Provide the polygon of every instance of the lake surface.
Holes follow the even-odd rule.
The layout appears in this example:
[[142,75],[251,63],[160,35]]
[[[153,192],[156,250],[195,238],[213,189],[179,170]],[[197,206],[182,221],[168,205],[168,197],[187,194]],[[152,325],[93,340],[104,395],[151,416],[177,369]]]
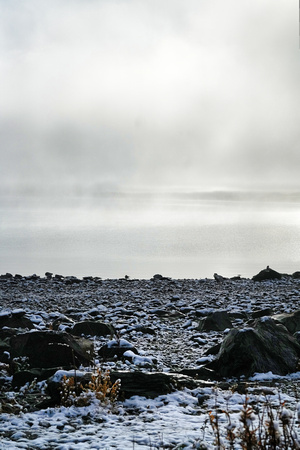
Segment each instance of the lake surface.
[[277,200],[275,196],[265,198],[236,195],[212,195],[190,194],[155,195],[142,193],[103,193],[98,195],[50,197],[46,195],[20,196],[0,196],[0,273],[10,272],[25,275],[35,274],[43,275],[47,271],[64,275],[74,275],[80,277],[90,275],[106,278],[118,278],[127,275],[133,278],[150,278],[157,273],[174,278],[213,278],[214,271],[228,277],[240,274],[244,277],[251,277],[267,265],[281,272],[292,273],[300,268],[300,203],[298,198]]

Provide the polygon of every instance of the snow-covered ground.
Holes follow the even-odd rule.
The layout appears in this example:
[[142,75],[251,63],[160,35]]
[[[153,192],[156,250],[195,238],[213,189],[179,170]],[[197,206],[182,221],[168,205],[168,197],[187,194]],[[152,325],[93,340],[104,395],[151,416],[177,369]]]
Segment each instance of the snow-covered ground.
[[[200,389],[178,391],[152,399],[136,396],[112,406],[103,406],[95,399],[90,406],[80,407],[63,407],[49,408],[32,413],[21,413],[17,415],[2,414],[0,418],[0,430],[1,434],[0,449],[54,449],[58,450],[109,449],[155,449],[159,448],[188,449],[206,448],[211,449],[216,448],[215,437],[209,422],[209,411],[219,411],[220,428],[224,444],[228,421],[223,411],[230,412],[231,422],[237,429],[241,427],[240,414],[245,402],[245,394],[209,387]],[[288,415],[290,410],[295,430],[299,431],[297,400],[293,395],[281,392],[277,389],[265,388],[266,396],[261,393],[264,389],[260,387],[259,394],[256,387],[248,390],[249,403],[255,408],[260,407],[261,412],[266,399],[272,404],[276,415],[276,407],[284,403],[284,409]],[[285,377],[286,381],[300,380],[300,372],[291,377]],[[258,417],[253,418],[253,427],[258,426]],[[271,374],[265,374],[264,379],[272,378]],[[203,404],[198,399],[204,396],[205,400]]]
[[[139,356],[133,359],[129,348],[128,359],[107,363],[105,367],[112,369],[172,371],[198,367],[206,361],[205,350],[223,339],[225,333],[211,332],[198,332],[199,319],[209,312],[220,309],[232,314],[233,327],[245,327],[253,311],[271,307],[274,313],[290,312],[300,309],[299,280],[290,279],[254,284],[250,279],[218,284],[212,280],[164,280],[157,282],[146,280],[125,281],[105,280],[101,283],[70,284],[33,281],[2,282],[0,286],[3,307],[2,314],[21,307],[39,330],[47,329],[53,320],[67,316],[77,321],[96,318],[113,324],[122,338],[139,350]],[[53,407],[36,411],[26,411],[19,392],[11,390],[5,393],[7,399],[22,406],[18,414],[9,414],[2,411],[0,415],[0,449],[53,449],[58,450],[93,449],[183,449],[216,448],[215,436],[210,423],[210,410],[215,418],[217,413],[223,441],[228,428],[228,418],[224,411],[230,412],[230,419],[237,430],[241,423],[239,417],[247,396],[240,389],[235,387],[236,380],[229,380],[223,384],[178,391],[152,399],[136,396],[124,401],[118,401],[113,405],[102,405],[96,399],[88,406]],[[258,425],[257,411],[263,411],[266,401],[273,405],[275,415],[282,411],[289,416],[294,430],[298,433],[298,396],[300,381],[300,372],[284,377],[280,377],[271,373],[254,375],[249,381],[248,401],[254,412],[253,427]],[[110,338],[93,338],[96,349],[108,342]],[[141,326],[152,330],[153,334],[139,331]],[[102,364],[100,360],[95,359],[97,364]],[[42,382],[39,388],[45,388]],[[2,377],[6,374],[3,368]]]

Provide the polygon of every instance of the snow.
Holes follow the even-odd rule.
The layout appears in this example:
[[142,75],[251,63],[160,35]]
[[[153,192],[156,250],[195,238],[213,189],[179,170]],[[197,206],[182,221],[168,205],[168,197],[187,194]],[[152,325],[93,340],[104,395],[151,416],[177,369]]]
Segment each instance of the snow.
[[110,348],[116,347],[127,348],[133,348],[133,345],[126,340],[124,339],[120,339],[119,341],[115,340],[111,340],[107,343],[107,347]]
[[[203,440],[209,450],[215,450],[214,435],[209,422],[209,412],[217,409],[222,435],[229,426],[224,411],[229,411],[233,426],[239,427],[239,419],[245,400],[245,394],[233,389],[220,389],[215,382],[215,387],[207,386],[192,390],[186,389],[152,399],[137,396],[109,405],[102,405],[95,398],[89,406],[54,407],[28,413],[24,408],[19,414],[0,413],[0,448],[11,450],[19,449],[72,450],[95,449],[144,450],[165,448],[193,450],[199,447]],[[75,308],[74,320],[89,318],[89,314],[99,312],[107,322],[109,316],[113,324],[129,340],[117,339],[108,342],[108,347],[120,346],[127,350],[124,354],[125,361],[106,362],[105,368],[116,369],[141,370],[150,365],[162,372],[171,372],[177,367],[196,368],[214,359],[213,355],[205,356],[206,349],[221,342],[228,330],[222,332],[198,333],[197,328],[199,318],[218,309],[215,300],[223,297],[212,293],[211,286],[199,288],[197,284],[190,292],[177,281],[179,293],[148,293],[152,284],[147,285],[140,301],[140,310],[136,309],[132,315],[124,315],[122,309],[134,310],[134,300],[117,301],[122,297],[117,289],[104,290],[86,300],[85,311]],[[285,402],[282,414],[286,419],[295,418],[295,431],[299,432],[300,409],[296,394],[300,378],[300,371],[283,377],[269,372],[262,374],[255,374],[249,380],[248,395],[252,405],[263,405],[267,397],[276,409],[280,403]],[[281,284],[274,282],[272,293],[264,286],[241,281],[237,293],[225,293],[230,296],[229,304],[237,312],[245,312],[249,303],[261,302],[264,292],[268,290],[268,301],[272,305],[276,298],[274,294]],[[35,331],[48,328],[54,319],[66,317],[60,311],[43,311],[31,305],[23,310],[35,325]],[[196,306],[198,311],[188,311],[179,319],[158,316],[150,312],[150,306],[168,310],[170,302],[178,309],[182,306]],[[58,370],[53,379],[59,382],[64,376],[80,376],[87,372],[83,370]],[[291,295],[294,282],[287,282],[290,286],[289,300],[294,309],[299,308],[299,288]],[[289,311],[289,307],[281,295],[275,306],[276,313]],[[138,331],[140,325],[150,327],[157,332],[154,336]],[[107,338],[93,338],[96,350],[103,344],[107,342]],[[17,392],[7,392],[6,397],[12,403],[17,400]],[[245,331],[253,329],[246,320],[238,319]],[[0,312],[0,316],[8,315],[19,310],[13,309]],[[258,290],[247,297],[249,288]],[[132,347],[138,348],[139,356],[132,352]],[[139,299],[139,289],[131,296]],[[236,380],[228,380],[228,384],[237,385]],[[19,390],[26,395],[27,386]],[[254,413],[253,419],[256,424],[258,419]],[[223,286],[216,286],[220,291]],[[94,364],[99,364],[97,357]],[[103,297],[105,304],[100,303]]]
[[[0,415],[0,430],[3,437],[0,442],[3,448],[10,450],[23,448],[38,449],[55,449],[82,450],[87,448],[98,449],[134,449],[147,450],[164,445],[179,449],[180,445],[187,450],[197,448],[196,444],[204,440],[208,449],[215,449],[214,437],[208,422],[208,410],[223,409],[231,411],[232,424],[238,425],[239,415],[245,401],[245,395],[212,388],[198,388],[193,390],[186,389],[152,399],[136,396],[114,405],[103,406],[95,399],[90,406],[80,407],[72,406],[68,408],[64,407],[50,408],[32,413],[22,413],[18,416],[11,416],[7,414]],[[294,400],[288,395],[281,394],[279,399],[278,393],[274,392],[272,402],[277,405],[280,400],[286,402]],[[206,394],[208,398],[205,410],[198,403],[198,394]],[[225,430],[227,424],[225,414],[219,413],[220,428]],[[290,408],[284,407],[281,413],[288,419],[292,419],[293,415]],[[263,401],[263,396],[255,395],[254,400],[258,403]],[[253,413],[253,422],[257,418]],[[63,375],[60,370],[58,376]]]

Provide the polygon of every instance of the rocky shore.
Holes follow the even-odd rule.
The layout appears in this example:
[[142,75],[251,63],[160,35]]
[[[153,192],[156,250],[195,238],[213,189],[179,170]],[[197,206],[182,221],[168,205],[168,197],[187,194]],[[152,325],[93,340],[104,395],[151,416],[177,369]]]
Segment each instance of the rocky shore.
[[[88,277],[81,279],[46,273],[45,278],[34,275],[28,277],[5,275],[0,276],[0,292],[2,316],[11,312],[31,318],[35,329],[46,330],[54,326],[60,330],[72,328],[76,322],[103,322],[112,326],[119,336],[131,342],[134,347],[151,356],[157,361],[157,369],[175,371],[197,367],[202,363],[206,351],[212,346],[221,342],[226,328],[242,328],[252,320],[262,316],[271,316],[300,310],[300,280],[294,276],[284,276],[280,279],[269,280],[258,282],[248,279],[237,278],[233,280],[223,278],[222,282],[211,279],[171,279],[156,274],[149,280],[138,280],[128,278],[103,280],[99,278]],[[199,327],[201,320],[216,311],[226,311],[230,322],[219,330]],[[104,342],[108,339],[99,336],[100,341]],[[82,330],[82,334],[89,333]]]
[[[59,405],[56,388],[51,388],[51,377],[60,370],[80,370],[85,374],[100,366],[111,371],[112,382],[121,379],[122,399],[136,395],[152,398],[185,388],[192,389],[203,389],[202,394],[197,394],[202,405],[206,398],[205,389],[217,385],[226,390],[235,379],[241,385],[257,372],[269,372],[281,376],[297,371],[300,354],[300,281],[298,272],[292,275],[284,275],[267,268],[250,279],[239,278],[229,279],[216,274],[213,279],[172,279],[158,274],[147,280],[131,279],[127,276],[121,279],[102,279],[98,277],[86,277],[82,279],[46,273],[45,277],[4,274],[0,276],[0,349],[2,400],[8,391],[21,389],[35,380],[48,383],[48,389],[39,400],[34,393],[19,401],[19,407],[29,411]],[[6,403],[4,412],[11,413]]]

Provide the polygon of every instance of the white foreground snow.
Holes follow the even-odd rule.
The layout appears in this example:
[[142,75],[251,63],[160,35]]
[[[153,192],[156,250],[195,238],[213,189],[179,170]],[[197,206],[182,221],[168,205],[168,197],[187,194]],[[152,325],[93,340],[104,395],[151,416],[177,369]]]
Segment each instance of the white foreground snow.
[[[0,448],[11,450],[18,449],[53,449],[57,450],[110,449],[117,449],[121,450],[134,449],[195,449],[200,448],[200,442],[205,443],[207,449],[215,449],[214,437],[209,422],[209,411],[215,412],[216,408],[220,411],[219,416],[220,427],[224,437],[227,423],[226,418],[222,411],[230,411],[232,423],[239,427],[239,415],[245,401],[245,395],[208,387],[191,390],[186,389],[152,399],[136,396],[112,406],[103,406],[95,399],[90,406],[82,407],[64,407],[50,408],[33,413],[22,413],[18,415],[0,414]],[[268,388],[271,393],[267,398],[275,407],[284,402],[288,411],[292,411],[295,422],[295,429],[298,430],[297,401],[293,396]],[[266,398],[252,388],[249,393],[252,403],[256,405],[262,405]],[[299,380],[300,373],[284,378],[292,383],[295,378]],[[263,374],[258,378],[267,380],[272,378],[272,374]],[[198,396],[206,396],[203,404],[199,405]]]

